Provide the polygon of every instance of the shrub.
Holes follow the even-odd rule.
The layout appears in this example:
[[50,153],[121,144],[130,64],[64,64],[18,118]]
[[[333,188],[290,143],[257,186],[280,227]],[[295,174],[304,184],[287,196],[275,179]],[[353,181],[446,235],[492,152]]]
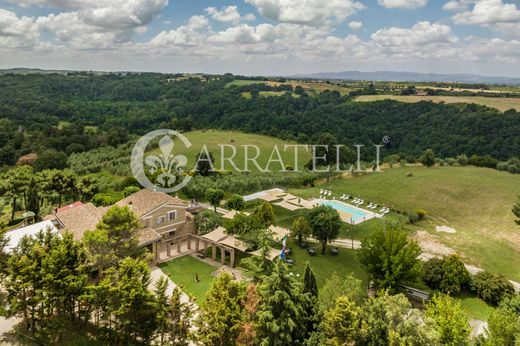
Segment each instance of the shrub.
[[417,209],[416,211],[415,209],[415,214],[417,215],[419,220],[420,220],[424,219],[427,214],[425,210],[421,209]]
[[233,194],[228,198],[226,202],[226,206],[230,209],[240,211],[244,210],[245,206],[245,202],[243,197],[242,196],[237,194]]
[[509,173],[514,173],[512,174],[519,173],[520,173],[520,169],[519,166],[513,165],[509,165],[507,170],[508,170]]
[[93,196],[92,201],[93,204],[97,206],[108,206],[113,204],[124,198],[124,196],[122,192],[111,192],[109,193],[99,193]]
[[458,164],[462,166],[466,166],[468,163],[468,157],[466,155],[462,154],[458,156],[457,155],[457,160]]
[[420,159],[420,161],[424,166],[429,167],[433,166],[435,164],[436,160],[435,154],[434,154],[433,150],[429,149],[427,149],[423,154]]
[[457,162],[457,160],[453,158],[448,158],[447,157],[446,162],[448,165],[449,166],[454,166]]
[[120,185],[121,189],[125,189],[127,187],[134,186],[138,187],[142,186],[140,184],[135,177],[131,176],[126,176],[122,181]]
[[139,187],[135,186],[128,186],[124,188],[123,193],[124,197],[127,197],[135,193],[140,191],[141,189]]
[[487,271],[483,271],[475,275],[471,283],[472,290],[481,298],[485,301],[491,304],[497,305],[505,298],[514,294],[515,292],[513,285],[508,281],[506,277],[501,274],[493,273]]
[[499,162],[498,160],[490,156],[491,155],[481,156],[474,155],[469,159],[468,163],[471,165],[479,167],[496,168]]
[[497,165],[497,170],[502,171],[508,171],[509,166],[507,162],[502,162],[498,164]]
[[217,214],[210,210],[206,210],[194,216],[194,221],[199,235],[203,235],[208,233],[212,231],[218,227],[222,225],[222,218]]
[[407,218],[408,216],[408,221],[410,224],[414,224],[418,222],[419,221],[419,217],[416,213],[411,211],[407,211],[406,214]]
[[435,257],[428,260],[428,261],[423,264],[423,280],[430,288],[435,289],[439,289],[444,276],[443,270],[442,266],[444,262],[444,260],[440,258]]
[[442,259],[434,258],[430,260],[423,265],[423,279],[428,286],[434,289],[437,289],[445,293],[452,294],[456,294],[460,292],[462,288],[470,283],[470,276],[461,259],[458,255],[454,254]]
[[462,288],[470,283],[470,276],[461,259],[458,255],[454,254],[445,258],[443,262],[443,279],[440,284],[440,290],[445,293],[452,294],[456,294],[460,292]]

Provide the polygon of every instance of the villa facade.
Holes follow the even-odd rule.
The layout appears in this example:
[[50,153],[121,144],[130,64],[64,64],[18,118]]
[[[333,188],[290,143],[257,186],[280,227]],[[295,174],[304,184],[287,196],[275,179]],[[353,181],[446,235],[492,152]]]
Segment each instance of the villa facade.
[[[122,206],[128,206],[137,216],[143,225],[138,234],[139,246],[147,247],[157,260],[160,247],[170,245],[195,233],[195,227],[192,215],[189,211],[190,207],[186,202],[178,198],[159,192],[144,189],[118,201],[115,205]],[[90,203],[75,203],[69,206],[59,209],[44,219],[51,221],[61,232],[70,231],[75,239],[80,241],[87,230],[93,230],[110,207],[97,207]]]

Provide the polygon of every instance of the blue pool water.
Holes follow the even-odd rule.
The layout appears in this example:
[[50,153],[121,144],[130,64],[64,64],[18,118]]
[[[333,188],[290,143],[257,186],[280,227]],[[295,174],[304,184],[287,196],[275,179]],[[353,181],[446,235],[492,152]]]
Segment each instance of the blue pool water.
[[339,211],[341,211],[352,215],[352,218],[354,222],[360,221],[364,220],[362,219],[371,215],[367,213],[351,207],[345,204],[337,202],[338,201],[323,201],[319,204],[329,206]]

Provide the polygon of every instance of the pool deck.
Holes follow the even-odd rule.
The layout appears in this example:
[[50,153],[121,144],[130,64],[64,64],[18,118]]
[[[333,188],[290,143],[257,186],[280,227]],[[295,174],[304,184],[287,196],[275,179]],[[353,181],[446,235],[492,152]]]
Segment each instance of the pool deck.
[[347,207],[361,212],[367,214],[367,216],[354,220],[352,219],[352,215],[346,212],[336,209],[340,215],[341,219],[345,222],[354,225],[356,225],[374,218],[380,218],[384,216],[382,215],[370,210],[364,209],[348,203],[339,200],[333,199],[314,199],[311,201],[320,204],[324,202],[336,202],[334,203],[342,204]]

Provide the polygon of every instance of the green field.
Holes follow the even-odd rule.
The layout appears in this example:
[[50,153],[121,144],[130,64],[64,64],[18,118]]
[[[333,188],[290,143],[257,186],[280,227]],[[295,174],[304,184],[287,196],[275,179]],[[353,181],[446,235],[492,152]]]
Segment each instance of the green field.
[[362,280],[365,285],[367,284],[367,276],[358,260],[356,256],[356,250],[353,250],[340,248],[338,256],[331,256],[328,251],[329,247],[327,249],[327,254],[321,255],[321,245],[311,243],[311,247],[315,248],[317,253],[316,256],[310,256],[305,249],[300,249],[294,241],[290,240],[287,245],[291,248],[294,254],[288,257],[295,260],[295,265],[290,267],[290,271],[302,278],[307,260],[313,269],[319,287],[321,287],[335,271],[341,278],[351,273],[356,277]]
[[[490,169],[471,167],[437,167],[433,168],[413,167],[392,169],[354,178],[339,178],[313,188],[305,189],[291,189],[291,193],[304,197],[317,197],[320,188],[331,189],[336,196],[346,193],[361,197],[367,201],[383,204],[403,210],[425,209],[429,215],[426,220],[410,228],[414,231],[425,230],[440,242],[462,254],[467,262],[494,271],[503,273],[511,279],[520,281],[520,228],[515,223],[511,208],[520,194],[520,175],[515,175]],[[455,229],[456,233],[436,232],[435,226],[448,226]],[[414,175],[411,177],[405,176],[410,172]],[[358,227],[369,227],[362,224]]]
[[237,86],[244,86],[256,84],[266,84],[266,82],[265,81],[257,80],[234,80],[226,84],[226,87]]
[[[189,255],[187,255],[164,263],[159,266],[164,273],[177,285],[182,286],[182,290],[195,300],[200,305],[205,299],[206,292],[208,291],[211,286],[213,279],[212,274],[217,268]],[[197,273],[200,281],[196,282],[195,277]]]
[[[190,167],[194,165],[197,154],[200,153],[204,145],[213,156],[215,160],[214,167],[217,171],[221,169],[221,148],[223,148],[225,157],[232,157],[232,149],[226,146],[233,145],[236,149],[236,155],[233,160],[239,169],[243,171],[246,167],[245,163],[246,149],[242,146],[247,145],[256,145],[260,150],[260,154],[257,161],[262,169],[265,169],[270,157],[273,152],[275,146],[278,146],[279,152],[286,167],[289,165],[295,168],[294,149],[289,147],[285,152],[283,146],[297,143],[282,140],[266,136],[230,131],[204,130],[189,132],[184,134],[193,145],[188,149],[179,141],[175,141],[175,146],[173,150],[176,155],[182,154],[188,157],[188,164]],[[310,154],[304,150],[299,149],[298,164],[300,168],[310,160]],[[281,166],[279,162],[275,162],[276,154],[268,167],[272,171],[277,171],[281,170]],[[255,149],[251,147],[248,149],[248,157],[251,158],[255,157],[256,153]],[[251,171],[259,171],[253,162],[249,162],[247,168]],[[232,165],[226,161],[222,167],[228,171],[233,169]],[[156,148],[155,152],[159,152]]]
[[412,95],[408,96],[398,95],[363,95],[356,98],[355,101],[362,102],[367,102],[384,100],[388,99],[403,102],[414,103],[422,101],[431,101],[437,103],[473,103],[490,107],[495,108],[501,111],[505,111],[511,109],[515,109],[520,112],[520,98],[503,98],[499,97],[467,96],[420,96]]

